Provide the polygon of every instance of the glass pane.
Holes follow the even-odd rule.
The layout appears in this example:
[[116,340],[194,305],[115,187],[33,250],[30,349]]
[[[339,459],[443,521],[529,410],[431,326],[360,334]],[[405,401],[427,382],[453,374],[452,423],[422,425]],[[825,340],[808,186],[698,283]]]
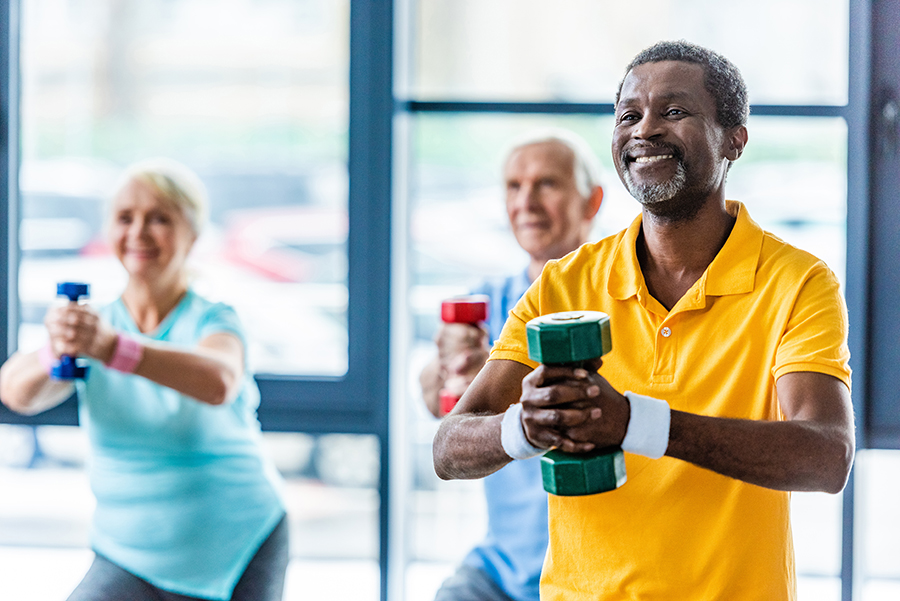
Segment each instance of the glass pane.
[[900,598],[900,515],[896,509],[900,504],[900,483],[896,476],[900,467],[900,451],[866,450],[857,453],[855,472],[859,499],[857,509],[860,545],[857,552],[862,556],[859,562],[862,601],[884,601]]
[[[435,351],[432,337],[438,324],[440,300],[466,292],[484,279],[515,274],[525,267],[526,255],[518,247],[508,227],[501,174],[507,142],[535,127],[558,126],[574,130],[588,141],[602,163],[605,194],[592,234],[596,240],[625,228],[641,210],[617,178],[610,155],[612,117],[420,114],[413,116],[410,174],[410,286],[408,295],[414,334],[408,361],[407,415],[410,425],[410,450],[415,470],[409,506],[410,542],[406,588],[410,598],[431,598],[440,583],[485,534],[486,512],[480,481],[440,481],[433,472],[431,446],[438,423],[424,407],[417,377]],[[728,197],[743,201],[752,217],[765,228],[824,259],[843,281],[844,269],[846,198],[846,125],[842,119],[754,117],[750,119],[748,148],[729,174]],[[793,523],[801,599],[840,600],[841,495],[797,494],[793,501]]]
[[162,155],[184,162],[201,176],[210,192],[211,222],[193,250],[196,291],[235,306],[250,336],[249,355],[254,372],[339,376],[347,371],[347,240],[348,2],[327,0],[180,0],[165,2],[130,0],[24,0],[22,8],[22,162],[20,181],[22,198],[20,292],[22,311],[20,346],[29,350],[41,344],[43,312],[54,297],[56,281],[83,280],[91,283],[94,303],[108,303],[122,290],[125,274],[104,244],[104,202],[123,166],[140,159]]
[[410,94],[417,99],[568,101],[611,102],[624,69],[636,53],[662,39],[685,39],[714,49],[732,60],[743,72],[751,92],[751,102],[774,104],[845,104],[847,100],[848,48],[848,0],[763,0],[751,3],[725,3],[714,0],[646,0],[635,13],[622,3],[602,0],[417,0],[413,20],[414,59]]
[[751,117],[748,125],[749,141],[744,154],[734,165],[729,175],[727,195],[746,204],[750,214],[762,227],[786,241],[823,259],[843,283],[846,263],[847,131],[846,122],[840,118],[803,118]]

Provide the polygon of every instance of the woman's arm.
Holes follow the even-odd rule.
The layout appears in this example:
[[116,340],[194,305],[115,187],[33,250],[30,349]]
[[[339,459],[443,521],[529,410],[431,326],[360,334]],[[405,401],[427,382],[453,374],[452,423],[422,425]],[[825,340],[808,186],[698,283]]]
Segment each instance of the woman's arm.
[[69,397],[74,391],[74,386],[71,381],[52,380],[39,359],[39,351],[29,353],[15,352],[0,368],[0,400],[11,410],[22,414],[33,415],[54,407]]
[[[210,405],[218,405],[231,401],[237,395],[243,375],[244,351],[242,342],[236,335],[226,332],[218,332],[207,336],[193,348],[179,347],[165,343],[141,342],[140,359],[134,365],[133,373]],[[90,306],[70,303],[68,305],[51,310],[45,319],[55,354],[89,357],[108,365],[115,360],[120,334]]]
[[235,335],[225,332],[212,334],[201,340],[194,349],[184,349],[164,344],[145,344],[140,362],[133,373],[210,405],[219,405],[232,401],[239,392],[243,375],[244,348],[242,343]]

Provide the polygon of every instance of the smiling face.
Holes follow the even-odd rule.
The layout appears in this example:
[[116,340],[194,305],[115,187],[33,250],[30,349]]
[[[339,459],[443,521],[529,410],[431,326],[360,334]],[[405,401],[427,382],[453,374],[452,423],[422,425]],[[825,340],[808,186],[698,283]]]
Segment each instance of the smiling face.
[[705,86],[705,71],[699,64],[676,61],[661,61],[638,65],[625,76],[616,110],[616,121],[612,143],[612,155],[619,175],[629,192],[649,211],[655,215],[673,220],[689,219],[711,198],[724,199],[724,186],[728,163],[739,156],[746,138],[746,130],[742,125],[727,131],[717,121],[715,100]]
[[512,230],[519,244],[533,259],[543,261],[559,258],[575,249],[586,241],[590,230],[591,221],[599,206],[599,198],[595,205],[578,192],[575,176],[575,154],[560,142],[548,141],[523,146],[516,149],[510,154],[505,166],[504,174],[506,186],[506,207]]
[[189,222],[180,208],[173,203],[161,197],[153,187],[137,179],[133,179],[122,188],[113,200],[111,211],[111,221],[109,229],[109,242],[116,256],[128,272],[130,277],[164,285],[181,281],[186,274],[186,260],[196,238]]

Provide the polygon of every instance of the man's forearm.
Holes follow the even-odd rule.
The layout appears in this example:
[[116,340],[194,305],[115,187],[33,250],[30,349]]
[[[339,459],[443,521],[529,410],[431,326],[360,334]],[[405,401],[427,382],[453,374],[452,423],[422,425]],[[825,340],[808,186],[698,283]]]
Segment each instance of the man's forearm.
[[472,479],[484,477],[505,466],[511,459],[504,451],[501,445],[500,426],[503,415],[478,415],[464,414],[445,417],[434,439],[433,451],[435,471],[439,477],[446,480],[455,479]]
[[501,440],[501,425],[504,411],[520,399],[522,378],[531,371],[530,367],[513,361],[496,360],[487,362],[460,400],[453,414],[444,418],[434,439],[433,448],[435,472],[443,479],[472,479],[486,476],[498,470],[512,460],[504,451]]
[[774,422],[717,418],[672,411],[669,444],[666,454],[710,470],[742,481],[777,490],[840,492],[846,482],[854,455],[853,439],[842,427],[798,420]]

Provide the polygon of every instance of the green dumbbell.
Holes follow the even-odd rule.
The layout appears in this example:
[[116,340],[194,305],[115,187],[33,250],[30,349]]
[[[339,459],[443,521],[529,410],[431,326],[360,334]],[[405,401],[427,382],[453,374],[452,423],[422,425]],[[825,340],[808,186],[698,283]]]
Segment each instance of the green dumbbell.
[[[609,352],[612,348],[609,318],[605,313],[586,311],[570,311],[544,315],[531,320],[526,325],[529,358],[546,365],[574,367],[588,367],[598,358]],[[607,447],[582,454],[571,454],[556,450],[547,451],[541,459],[541,469],[544,489],[549,493],[562,496],[590,495],[613,490],[623,485],[626,480],[624,455],[620,447]]]

